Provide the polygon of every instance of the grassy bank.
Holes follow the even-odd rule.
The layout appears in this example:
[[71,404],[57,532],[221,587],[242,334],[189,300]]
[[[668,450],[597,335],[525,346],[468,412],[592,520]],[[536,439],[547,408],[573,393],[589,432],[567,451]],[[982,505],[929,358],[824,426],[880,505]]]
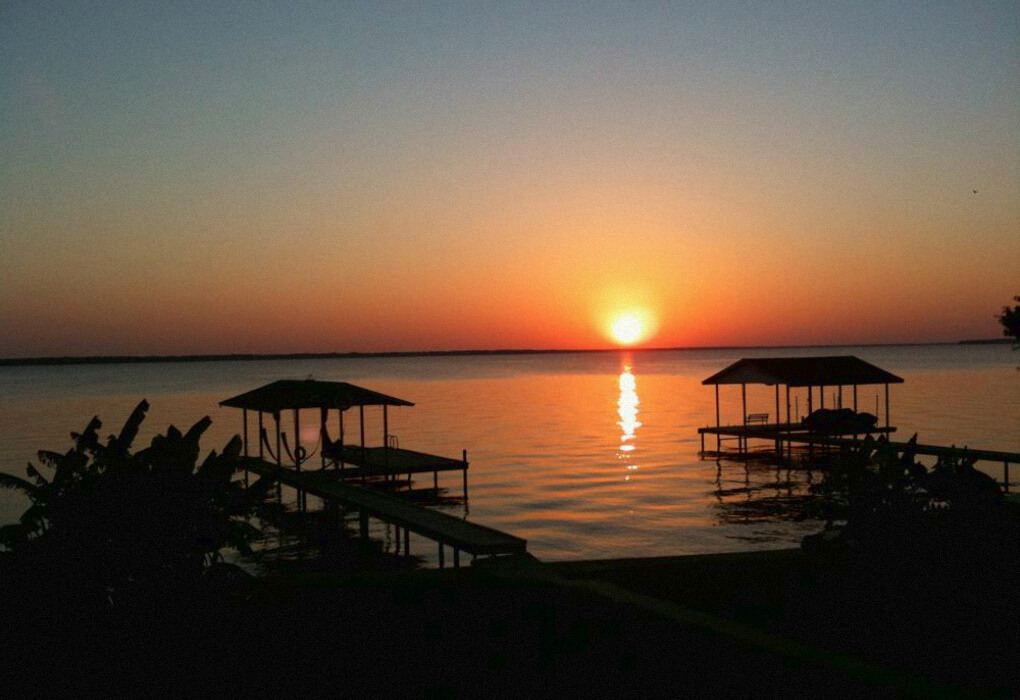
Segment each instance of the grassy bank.
[[937,598],[905,605],[903,592],[852,579],[854,571],[794,552],[585,562],[451,571],[362,571],[337,574],[289,574],[156,600],[141,599],[116,610],[72,606],[36,595],[3,596],[5,687],[28,689],[30,695],[141,690],[161,695],[208,694],[477,697],[594,696],[872,696],[1007,692],[1015,678],[1007,662],[1016,640],[999,634],[1016,628],[1016,612],[992,609],[996,601],[946,610]]

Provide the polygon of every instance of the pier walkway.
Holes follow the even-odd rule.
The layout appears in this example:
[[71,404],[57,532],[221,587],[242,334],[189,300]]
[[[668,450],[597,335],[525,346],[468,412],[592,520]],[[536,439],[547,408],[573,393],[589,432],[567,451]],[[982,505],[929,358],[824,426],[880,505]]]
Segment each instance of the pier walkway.
[[[814,431],[801,424],[761,424],[757,425],[740,425],[698,428],[702,443],[701,456],[722,458],[747,454],[746,440],[757,439],[775,442],[779,447],[775,455],[781,458],[784,452],[783,443],[788,447],[793,443],[825,447],[860,447],[863,443],[862,435],[888,435],[897,428],[873,428],[867,431],[848,429],[842,432],[838,430]],[[884,444],[898,453],[910,451],[917,455],[965,459],[973,459],[979,462],[992,462],[1002,465],[1002,484],[1006,492],[1010,491],[1010,465],[1020,464],[1020,453],[1002,451],[887,440]],[[704,437],[707,433],[741,440],[739,451],[731,453],[721,451],[709,452],[705,450]]]
[[[1009,464],[1020,464],[1020,453],[979,449],[971,449],[967,447],[945,446],[917,443],[887,441],[886,445],[898,453],[909,452],[919,455],[942,457],[999,463],[1003,465],[1003,476],[1002,483],[1006,492],[1010,491]],[[816,445],[836,447],[855,447],[862,443],[860,439],[804,435],[785,439]]]
[[475,556],[491,557],[526,554],[526,540],[488,527],[466,521],[447,514],[420,506],[379,490],[355,485],[339,480],[339,471],[297,471],[253,457],[240,457],[239,468],[275,479],[302,492],[306,492],[328,501],[334,501],[359,511],[360,535],[367,539],[369,516],[403,529],[404,553],[409,552],[409,533],[413,532],[438,543],[440,568],[444,566],[444,545],[452,548],[454,568],[460,568],[459,553],[463,551]]

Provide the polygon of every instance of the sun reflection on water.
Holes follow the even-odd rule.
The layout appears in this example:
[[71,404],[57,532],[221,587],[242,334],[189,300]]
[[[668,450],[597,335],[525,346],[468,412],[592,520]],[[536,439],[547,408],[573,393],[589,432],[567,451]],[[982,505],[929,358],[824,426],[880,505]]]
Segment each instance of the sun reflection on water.
[[[637,420],[639,400],[636,390],[636,381],[629,365],[625,365],[623,371],[619,377],[618,415],[620,419],[617,424],[622,430],[619,449],[620,454],[618,458],[630,461],[636,446],[634,441],[636,431],[642,424]],[[637,464],[631,463],[626,467],[629,472],[637,469]],[[629,474],[624,479],[629,480]]]

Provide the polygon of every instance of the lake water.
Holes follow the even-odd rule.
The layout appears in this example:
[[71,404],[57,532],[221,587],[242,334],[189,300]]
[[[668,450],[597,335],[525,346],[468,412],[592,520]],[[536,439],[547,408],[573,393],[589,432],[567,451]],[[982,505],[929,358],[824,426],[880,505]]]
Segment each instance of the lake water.
[[[714,392],[700,381],[740,357],[853,354],[905,378],[905,383],[891,387],[891,418],[902,440],[918,431],[920,441],[1020,452],[1020,354],[1003,345],[948,345],[806,349],[710,350],[411,358],[377,358],[0,368],[0,469],[21,474],[38,449],[68,450],[71,430],[80,430],[94,414],[104,420],[103,435],[117,431],[141,397],[153,404],[136,447],[172,423],[184,429],[206,414],[214,421],[203,441],[204,450],[222,447],[241,427],[240,411],[217,406],[221,400],[283,377],[348,381],[415,402],[416,406],[390,410],[389,425],[403,447],[456,457],[469,450],[470,502],[448,506],[447,511],[528,539],[530,552],[545,560],[685,554],[788,547],[821,526],[815,521],[795,522],[748,506],[763,499],[779,503],[806,490],[805,475],[700,459],[697,427],[714,424]],[[723,422],[740,422],[740,388],[722,386]],[[748,387],[749,412],[774,412],[772,388]],[[0,490],[0,522],[14,521],[25,505],[16,493]],[[381,443],[381,411],[366,410],[368,443]],[[883,387],[859,389],[860,409],[874,412]],[[459,472],[439,477],[453,495],[461,493]],[[303,443],[316,443],[316,422],[309,411]],[[435,546],[411,540],[414,552],[435,557]],[[805,413],[806,396],[794,392],[795,412]],[[988,472],[1001,479],[1001,466],[988,465]]]

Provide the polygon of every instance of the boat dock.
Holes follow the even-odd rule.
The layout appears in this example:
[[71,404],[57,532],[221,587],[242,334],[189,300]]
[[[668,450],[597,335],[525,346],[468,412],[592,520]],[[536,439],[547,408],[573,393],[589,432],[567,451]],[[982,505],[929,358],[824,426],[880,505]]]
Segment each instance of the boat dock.
[[438,542],[438,560],[441,569],[444,565],[444,545],[453,549],[453,566],[460,568],[460,552],[464,551],[474,557],[489,557],[526,554],[526,540],[503,532],[412,503],[401,498],[379,490],[341,481],[337,470],[300,472],[254,457],[239,457],[239,468],[276,480],[293,488],[300,493],[309,493],[326,501],[338,502],[359,512],[360,536],[367,539],[370,516],[398,527],[396,540],[400,542],[402,529],[404,553],[410,555],[409,532]]
[[[391,488],[401,475],[406,475],[409,488],[414,474],[432,473],[434,490],[439,493],[438,472],[461,470],[465,503],[468,495],[466,450],[456,459],[401,448],[389,428],[389,407],[414,406],[408,401],[347,383],[308,379],[304,380],[280,380],[223,401],[219,405],[242,409],[243,457],[238,458],[238,469],[274,479],[278,489],[281,483],[296,489],[298,511],[306,510],[307,493],[358,511],[361,537],[367,539],[370,516],[397,527],[398,548],[402,529],[404,553],[409,554],[410,532],[437,542],[439,566],[444,567],[444,547],[452,547],[454,568],[460,567],[460,552],[486,557],[526,554],[526,540],[421,506],[382,489]],[[365,407],[381,407],[382,428],[381,445],[369,446],[366,442]],[[301,410],[315,412],[319,442],[308,451],[301,443]],[[357,407],[358,444],[345,444],[345,413]],[[257,414],[257,447],[252,446],[249,439],[249,411]],[[293,412],[293,432],[290,440],[282,428],[282,413]],[[331,412],[336,411],[338,439],[331,439],[326,426]],[[319,469],[309,470],[310,462],[318,451]],[[271,420],[275,436],[272,440],[264,422]]]
[[[739,453],[746,454],[748,438],[760,438],[773,440],[776,454],[782,455],[784,438],[808,433],[824,433],[828,435],[847,435],[873,433],[889,433],[895,431],[890,422],[890,385],[902,383],[904,379],[853,356],[825,356],[821,357],[773,357],[741,359],[702,381],[703,385],[715,386],[715,426],[699,428],[704,453],[704,434],[715,434],[717,453],[721,453],[724,436],[737,440]],[[720,385],[741,386],[741,422],[737,425],[722,425],[720,406]],[[858,387],[871,385],[884,385],[884,427],[878,424],[879,415],[858,413]],[[774,387],[774,421],[769,423],[769,412],[748,413],[747,385],[762,385]],[[807,415],[802,420],[793,417],[791,409],[791,391],[806,390]],[[827,412],[825,404],[826,389],[836,391],[834,404]],[[853,408],[844,408],[844,387],[849,389],[848,402]],[[785,401],[781,401],[781,387],[785,387]],[[818,409],[816,413],[814,400],[817,389]],[[781,416],[785,404],[785,421]]]
[[[1010,489],[1009,466],[1020,462],[1020,453],[892,441],[887,438],[898,429],[890,424],[889,385],[904,382],[901,378],[853,356],[831,357],[759,358],[742,359],[702,381],[706,385],[714,385],[716,426],[699,427],[702,457],[745,459],[756,454],[781,459],[792,457],[792,444],[806,445],[809,451],[817,447],[829,448],[860,447],[866,436],[886,438],[882,444],[900,454],[907,452],[919,455],[999,463],[1003,468],[1002,484],[1007,493]],[[746,389],[748,384],[762,384],[775,387],[774,408],[777,422],[769,422],[769,412],[748,413]],[[728,384],[741,386],[741,423],[722,425],[720,418],[719,386]],[[858,386],[884,385],[884,425],[880,425],[876,414],[858,413]],[[791,417],[791,389],[806,390],[808,414],[800,421]],[[771,449],[751,453],[747,447],[750,440],[760,440],[772,445]],[[836,390],[835,406],[825,409],[825,387]],[[710,452],[705,449],[705,435],[716,435],[716,450]],[[851,389],[852,408],[843,408],[844,386]],[[722,449],[725,440],[737,441],[737,450],[728,452]],[[782,409],[780,387],[785,387],[785,421],[781,421]],[[818,389],[819,409],[814,408],[815,389]]]

